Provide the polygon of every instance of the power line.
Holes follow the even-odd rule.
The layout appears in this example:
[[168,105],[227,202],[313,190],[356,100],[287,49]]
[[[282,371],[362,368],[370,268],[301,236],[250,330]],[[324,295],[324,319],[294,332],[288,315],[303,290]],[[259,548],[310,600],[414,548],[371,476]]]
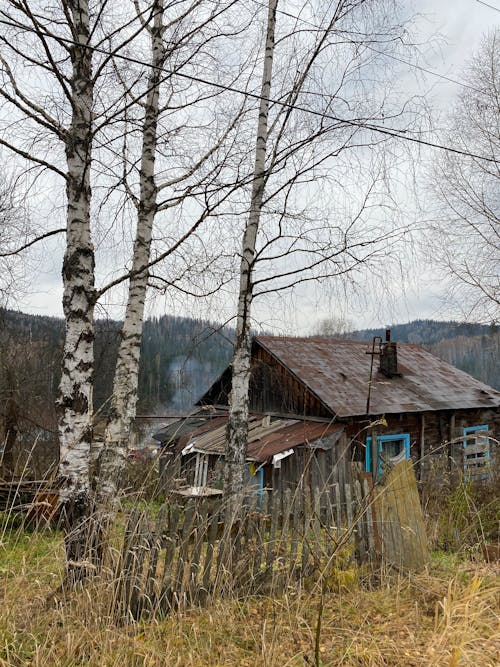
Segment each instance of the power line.
[[[464,82],[459,81],[448,76],[429,69],[422,66],[376,48],[368,44],[364,44],[364,47],[376,53],[408,66],[449,82],[459,86],[464,87],[484,95],[485,91]],[[321,27],[307,20],[281,9],[277,9],[277,13],[279,13],[317,30],[321,30]],[[258,0],[251,0],[256,4],[264,8],[267,6]],[[351,44],[355,44],[354,40],[348,40]],[[475,0],[479,2],[482,0]],[[486,5],[495,8],[490,5]]]
[[[366,129],[383,135],[401,139],[409,142],[496,164],[500,164],[500,162],[494,158],[469,152],[453,146],[448,146],[406,134],[407,130],[398,130],[391,128],[386,128],[364,121],[352,120],[317,111],[269,97],[267,100],[272,104],[285,108],[296,110],[339,123],[360,129]],[[85,48],[105,56],[112,57],[145,67],[158,69],[168,73],[164,80],[172,76],[176,76],[192,82],[199,83],[256,100],[264,99],[261,95],[192,75],[160,67],[156,67],[139,59],[106,50],[102,48],[83,44],[71,39],[53,35],[45,30],[26,27],[4,19],[0,19],[0,24],[22,29],[51,38],[63,43]]]
[[482,0],[475,0],[476,2],[489,8],[495,11],[500,12],[500,8],[499,8],[488,3]]

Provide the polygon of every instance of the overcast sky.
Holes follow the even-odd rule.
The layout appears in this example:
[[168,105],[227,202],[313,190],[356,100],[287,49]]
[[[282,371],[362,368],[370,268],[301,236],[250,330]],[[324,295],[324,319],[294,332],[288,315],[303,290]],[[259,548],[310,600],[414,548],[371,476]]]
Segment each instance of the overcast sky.
[[[346,318],[356,327],[380,326],[388,323],[403,322],[418,318],[430,318],[443,319],[450,315],[440,301],[441,289],[434,277],[421,266],[410,269],[408,278],[403,282],[396,276],[388,279],[391,284],[390,295],[375,289],[373,284],[360,285],[360,299],[346,307],[341,295],[324,292],[323,288],[305,288],[291,297],[281,298],[271,303],[256,304],[255,319],[265,328],[292,334],[306,334],[311,332],[319,320],[330,317]],[[493,26],[500,23],[500,0],[489,0],[490,8],[477,0],[424,0],[411,4],[420,15],[417,25],[420,43],[424,44],[425,65],[428,69],[452,79],[461,80],[464,65],[478,47],[485,32]],[[21,310],[39,314],[61,315],[60,263],[62,248],[62,240],[58,247],[55,243],[52,252],[43,258],[43,271],[30,291],[17,305]],[[414,92],[430,91],[430,106],[444,114],[450,108],[459,87],[450,81],[429,75],[417,82],[410,67],[405,74],[402,66],[403,79]],[[208,312],[205,303],[200,303],[187,313],[179,301],[167,302],[157,297],[149,310],[155,313],[169,312],[180,315],[211,316],[226,316],[224,306],[211,301]]]

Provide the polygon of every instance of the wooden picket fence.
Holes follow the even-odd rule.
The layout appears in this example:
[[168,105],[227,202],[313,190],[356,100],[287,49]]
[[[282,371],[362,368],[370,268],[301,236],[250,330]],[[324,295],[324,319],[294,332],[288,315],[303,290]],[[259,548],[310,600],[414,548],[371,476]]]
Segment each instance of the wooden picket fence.
[[340,487],[338,483],[325,489],[285,491],[284,498],[270,493],[247,504],[237,518],[226,522],[221,502],[212,498],[189,498],[185,503],[173,502],[163,504],[154,520],[147,512],[136,509],[130,514],[114,579],[113,611],[122,619],[137,619],[144,614],[159,615],[194,604],[203,604],[217,597],[245,594],[276,593],[305,580],[320,581],[341,561],[353,564],[378,559],[384,554],[397,556],[397,567],[404,567],[407,561],[413,569],[422,566],[428,557],[420,505],[411,463],[407,461],[397,465],[384,481],[385,486],[372,486],[368,474]]
[[[374,541],[370,486],[366,479],[333,491],[338,500],[336,505],[330,504],[325,512],[320,489],[311,494],[287,492],[284,507],[273,500],[273,494],[267,494],[261,499],[255,498],[253,505],[247,505],[231,525],[224,524],[224,510],[220,501],[209,498],[190,498],[184,503],[173,502],[162,505],[154,521],[145,511],[133,510],[129,517],[115,579],[116,587],[113,605],[120,617],[138,618],[143,614],[165,614],[174,608],[203,603],[215,597],[244,593],[251,594],[280,590],[307,577],[318,575],[341,553],[353,560],[364,561],[374,552]],[[348,500],[344,503],[339,500],[342,496]]]

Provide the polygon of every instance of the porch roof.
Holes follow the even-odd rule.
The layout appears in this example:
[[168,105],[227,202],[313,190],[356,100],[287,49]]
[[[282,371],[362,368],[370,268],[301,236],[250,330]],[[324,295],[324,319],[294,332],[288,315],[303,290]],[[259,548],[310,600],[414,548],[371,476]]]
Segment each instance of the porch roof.
[[[264,463],[275,455],[302,445],[313,444],[317,447],[327,449],[333,445],[344,430],[344,426],[337,423],[328,423],[303,420],[273,419],[269,416],[257,415],[251,415],[249,421],[247,460]],[[176,446],[177,451],[185,450],[186,446],[191,445],[190,451],[223,456],[225,450],[227,417],[218,419],[219,425],[212,421],[212,429],[205,425],[187,435],[179,440]]]

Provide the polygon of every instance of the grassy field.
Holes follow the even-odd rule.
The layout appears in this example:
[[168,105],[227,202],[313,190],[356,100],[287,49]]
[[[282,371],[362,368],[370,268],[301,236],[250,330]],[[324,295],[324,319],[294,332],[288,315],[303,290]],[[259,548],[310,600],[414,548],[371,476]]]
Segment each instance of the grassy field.
[[[85,664],[108,667],[177,665],[184,666],[260,665],[282,667],[289,665],[401,666],[496,667],[500,662],[499,569],[478,560],[437,552],[426,571],[406,577],[379,573],[367,573],[331,583],[323,599],[313,585],[312,590],[291,588],[282,596],[219,601],[210,607],[172,615],[166,619],[118,627],[111,622],[108,613],[109,592],[104,584],[97,582],[67,599],[54,598],[51,594],[62,581],[63,553],[61,535],[49,532],[25,532],[18,529],[2,533],[0,545],[0,665],[73,666]],[[322,626],[318,632],[318,615]]]

